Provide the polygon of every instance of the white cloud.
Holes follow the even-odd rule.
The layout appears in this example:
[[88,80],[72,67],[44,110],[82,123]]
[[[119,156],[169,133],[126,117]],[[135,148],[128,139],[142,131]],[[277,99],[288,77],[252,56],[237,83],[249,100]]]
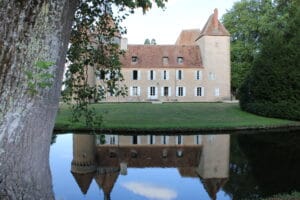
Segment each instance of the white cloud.
[[129,182],[125,183],[122,183],[121,186],[134,193],[145,197],[150,199],[157,200],[171,200],[176,198],[177,196],[177,192],[171,189],[162,187],[161,186],[157,186],[153,184],[148,183],[134,182]]

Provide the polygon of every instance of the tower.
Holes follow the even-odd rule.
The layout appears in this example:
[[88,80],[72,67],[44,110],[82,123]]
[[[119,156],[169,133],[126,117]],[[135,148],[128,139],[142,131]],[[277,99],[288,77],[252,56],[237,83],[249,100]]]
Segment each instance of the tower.
[[71,165],[71,172],[73,175],[75,179],[83,194],[86,194],[91,183],[93,179],[95,171],[96,171],[95,156],[95,136],[93,135],[74,134],[73,137],[73,159]]
[[213,14],[209,17],[207,22],[201,32],[199,37],[196,39],[196,43],[199,45],[201,53],[203,65],[205,70],[204,73],[204,79],[206,87],[205,89],[208,101],[213,101],[230,99],[230,49],[230,35],[226,28],[222,25],[218,19],[218,11],[219,10],[215,9]]

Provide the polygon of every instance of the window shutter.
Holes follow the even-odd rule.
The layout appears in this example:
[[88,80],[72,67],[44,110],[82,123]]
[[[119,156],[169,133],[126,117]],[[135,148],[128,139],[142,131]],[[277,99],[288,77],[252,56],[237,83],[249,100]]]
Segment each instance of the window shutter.
[[197,96],[197,87],[195,87],[194,90],[194,96]]
[[133,96],[133,87],[130,87],[130,96]]
[[184,78],[184,72],[185,71],[181,70],[181,80],[185,79]]
[[171,96],[171,87],[168,87],[168,96]]
[[153,80],[156,80],[156,71],[153,70]]
[[202,71],[199,71],[199,80],[202,80]]
[[[176,70],[176,80],[178,80],[178,70]],[[176,90],[177,92],[177,87]],[[177,95],[176,94],[176,96],[177,96]]]
[[164,87],[161,87],[161,97],[165,96],[164,95]]
[[186,96],[186,89],[187,88],[183,87],[183,96]]
[[167,69],[166,74],[166,79],[169,80],[169,71]]
[[176,96],[178,96],[178,85],[176,88]]
[[141,94],[140,87],[137,88],[138,91],[137,92],[139,97]]
[[161,73],[161,80],[164,80],[164,70],[162,70]]
[[141,80],[141,74],[139,69],[138,72],[138,80]]
[[150,80],[151,70],[148,70],[147,79]]
[[158,89],[159,88],[155,87],[154,96],[157,97],[158,95]]
[[150,87],[148,87],[147,90],[147,95],[149,99],[150,97]]
[[204,87],[202,87],[202,91],[200,92],[202,92],[202,96],[204,96]]

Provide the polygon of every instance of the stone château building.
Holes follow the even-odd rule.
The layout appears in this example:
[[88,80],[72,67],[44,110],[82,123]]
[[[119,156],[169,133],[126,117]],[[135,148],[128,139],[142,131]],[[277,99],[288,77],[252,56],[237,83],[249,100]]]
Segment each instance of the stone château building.
[[[108,93],[103,101],[114,102],[142,102],[151,101],[172,102],[176,101],[181,102],[210,102],[226,100],[230,99],[230,34],[218,19],[218,12],[216,8],[213,13],[209,18],[202,30],[197,29],[183,30],[174,45],[128,45],[126,39],[121,39],[121,48],[125,50],[125,54],[121,59],[122,66],[121,70],[124,77],[124,83],[128,88],[128,96],[124,97],[116,97]],[[94,73],[90,71],[89,83],[93,85],[104,85],[104,80],[99,77],[95,77]]]

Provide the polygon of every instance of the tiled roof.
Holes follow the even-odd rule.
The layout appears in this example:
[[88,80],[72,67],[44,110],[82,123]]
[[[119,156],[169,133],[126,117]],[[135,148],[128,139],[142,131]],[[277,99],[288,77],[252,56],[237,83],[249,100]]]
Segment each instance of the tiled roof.
[[94,175],[94,173],[86,173],[82,174],[78,173],[73,173],[72,171],[72,174],[74,177],[83,194],[86,194],[93,179]]
[[200,36],[200,29],[192,29],[188,30],[182,30],[175,44],[178,45],[195,45],[196,43],[195,44],[196,39]]
[[215,9],[213,14],[209,17],[207,22],[203,28],[201,32],[199,37],[196,39],[198,39],[203,36],[230,36],[230,34],[226,29],[220,22],[218,19],[218,11],[219,10]]
[[[201,57],[200,50],[199,46],[193,45],[186,46],[184,45],[128,45],[128,49],[125,54],[121,59],[122,67],[150,68],[171,67],[185,68],[192,67],[202,67],[202,62]],[[182,56],[183,60],[182,64],[177,63],[177,58]],[[166,64],[163,63],[163,57],[168,57],[168,63]],[[137,57],[137,63],[132,63],[132,57]]]

